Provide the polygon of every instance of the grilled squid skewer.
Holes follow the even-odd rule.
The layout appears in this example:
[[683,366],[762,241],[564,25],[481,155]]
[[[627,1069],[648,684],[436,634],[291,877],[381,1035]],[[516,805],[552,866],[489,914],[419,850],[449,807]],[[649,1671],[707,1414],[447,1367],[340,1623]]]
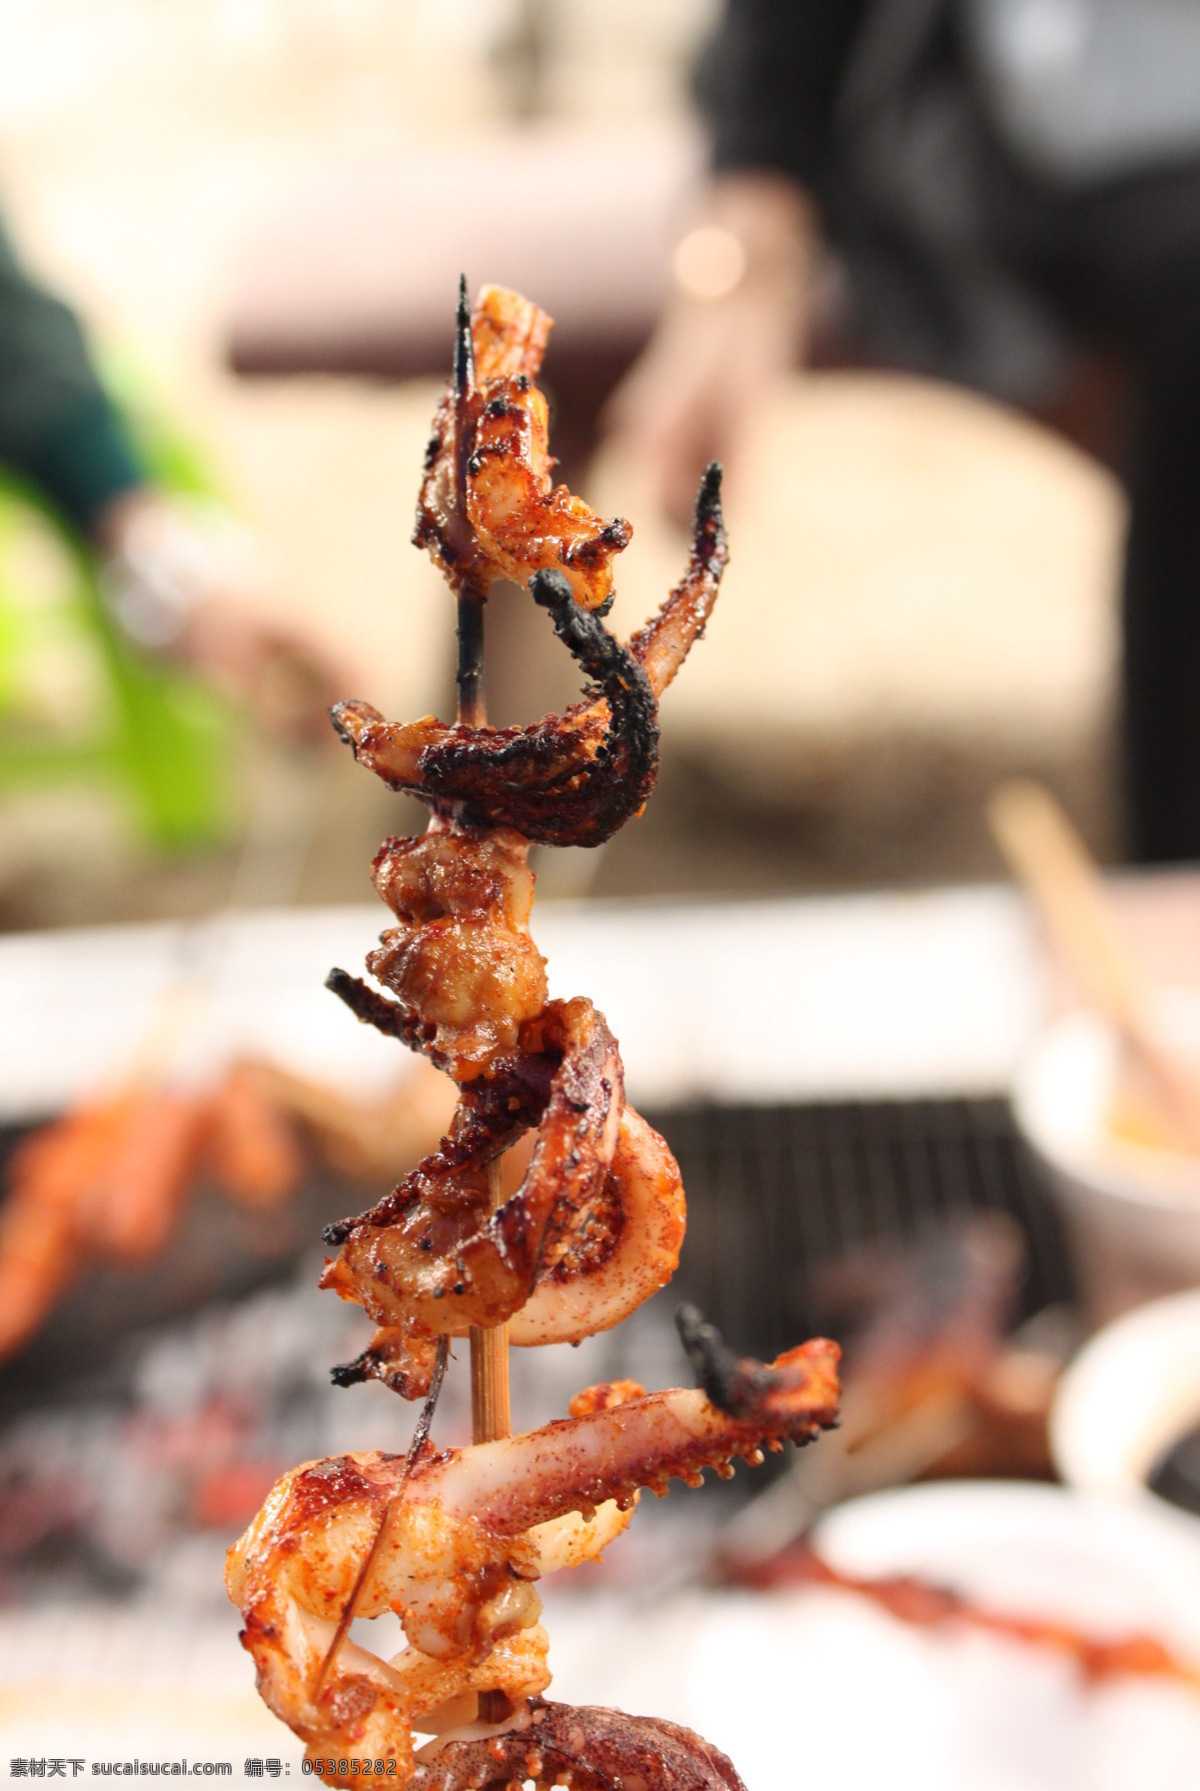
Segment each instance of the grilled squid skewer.
[[[640,1487],[663,1491],[673,1475],[695,1485],[706,1465],[728,1473],[735,1455],[757,1460],[761,1447],[808,1441],[836,1419],[838,1348],[817,1339],[767,1365],[730,1359],[711,1333],[696,1340],[709,1382],[732,1407],[725,1411],[699,1389],[646,1394],[630,1382],[590,1389],[573,1401],[571,1417],[524,1434],[426,1459],[404,1479],[402,1458],[375,1454],[351,1455],[301,1466],[279,1481],[258,1517],[230,1555],[227,1588],[244,1615],[243,1641],[256,1661],[260,1694],[316,1755],[394,1762],[392,1783],[403,1783],[415,1770],[414,1730],[441,1733],[475,1719],[479,1692],[502,1691],[514,1706],[547,1686],[546,1644],[534,1582],[544,1572],[594,1556],[622,1529]],[[398,1613],[409,1646],[388,1662],[346,1642],[314,1696],[317,1674],[351,1589],[372,1549],[374,1553],[358,1606],[360,1616]]]
[[[519,295],[487,287],[472,319],[462,292],[453,379],[440,405],[427,455],[415,533],[459,598],[459,722],[393,723],[361,700],[338,704],[332,719],[357,758],[392,788],[421,796],[434,812],[423,838],[386,841],[374,864],[375,885],[397,921],[367,960],[379,988],[337,969],[328,983],[359,1018],[429,1057],[461,1090],[453,1122],[443,1142],[370,1211],[330,1227],[324,1285],[362,1306],[378,1326],[368,1350],[334,1373],[339,1383],[378,1378],[409,1399],[427,1394],[427,1425],[451,1338],[470,1331],[480,1394],[474,1434],[495,1437],[507,1427],[505,1400],[491,1397],[500,1326],[521,1346],[579,1340],[618,1323],[670,1279],[686,1221],[679,1170],[666,1144],[626,1102],[618,1041],[590,1000],[550,1000],[544,963],[530,935],[530,842],[597,846],[646,803],[658,772],[658,701],[709,620],[727,560],[717,466],[701,480],[687,569],[657,615],[624,644],[606,630],[614,561],[632,531],[551,482],[546,403],[534,385],[551,320]],[[318,1757],[369,1784],[465,1791],[529,1781],[590,1791],[743,1791],[729,1762],[700,1738],[666,1723],[543,1702],[550,1675],[535,1583],[542,1574],[595,1559],[627,1523],[640,1490],[733,1473],[733,1458],[810,1440],[837,1419],[837,1347],[817,1339],[766,1364],[734,1358],[696,1314],[683,1311],[679,1326],[701,1386],[647,1394],[631,1381],[587,1389],[558,1423],[437,1455],[419,1428],[408,1458],[366,1453],[306,1464],[284,1477],[229,1558],[228,1583],[265,1700]],[[577,704],[524,729],[482,726],[482,607],[498,578],[524,583],[588,681]],[[353,1616],[399,1615],[407,1646],[386,1661],[349,1640]],[[499,1197],[499,1159],[525,1139],[533,1145],[518,1187]]]
[[[435,814],[423,838],[387,841],[374,861],[374,884],[398,921],[367,960],[386,994],[337,969],[329,983],[360,1018],[427,1054],[463,1091],[444,1143],[375,1208],[326,1231],[339,1253],[323,1283],[362,1305],[379,1329],[366,1352],[336,1372],[341,1382],[378,1377],[409,1398],[429,1386],[435,1337],[514,1322],[521,1343],[575,1340],[619,1322],[668,1279],[677,1262],[685,1215],[677,1168],[665,1144],[625,1105],[620,1053],[604,1019],[587,1001],[549,1001],[544,963],[528,931],[534,883],[527,861],[530,840],[596,844],[646,801],[657,769],[657,701],[712,613],[727,556],[716,467],[701,481],[689,568],[661,611],[627,647],[614,640],[599,620],[606,592],[568,578],[568,566],[609,566],[615,535],[602,555],[580,537],[547,558],[547,515],[583,517],[587,506],[549,486],[544,435],[518,429],[513,405],[540,398],[528,384],[543,352],[550,321],[520,296],[489,287],[471,319],[461,304],[455,378],[438,412],[418,514],[418,534],[457,591],[485,593],[494,577],[520,575],[595,685],[573,709],[526,729],[390,723],[363,702],[338,705],[333,719],[358,756],[390,784],[428,796]],[[489,1170],[531,1129],[535,1148],[521,1187],[495,1212]]]

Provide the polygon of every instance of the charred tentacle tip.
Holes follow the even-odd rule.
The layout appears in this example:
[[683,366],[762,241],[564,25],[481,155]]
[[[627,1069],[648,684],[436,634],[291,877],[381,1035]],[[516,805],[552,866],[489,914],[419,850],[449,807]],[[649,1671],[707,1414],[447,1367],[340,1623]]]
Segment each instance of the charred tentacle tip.
[[386,1036],[395,1038],[415,1050],[422,1050],[438,1067],[445,1067],[445,1057],[435,1047],[435,1028],[423,1021],[413,1010],[376,990],[359,978],[336,966],[328,974],[324,986],[347,1006],[359,1021],[372,1026]]
[[631,651],[603,626],[599,612],[582,609],[575,601],[569,580],[554,568],[537,570],[531,577],[529,588],[535,602],[549,612],[556,633],[589,676],[599,679],[612,696],[614,686],[625,694],[632,705],[631,712],[647,736],[643,747],[657,763],[657,704],[647,675]]
[[390,1359],[387,1353],[372,1345],[351,1361],[334,1366],[329,1372],[332,1385],[344,1388],[374,1380],[388,1387],[405,1399],[426,1398],[436,1377],[439,1389],[444,1366],[439,1373],[435,1362],[422,1373],[422,1363],[402,1362]]
[[733,1353],[715,1326],[706,1321],[697,1306],[686,1304],[677,1309],[675,1321],[680,1338],[699,1385],[714,1407],[735,1418],[749,1416],[760,1404],[763,1394],[774,1385],[777,1377],[770,1368],[750,1358],[740,1358]]
[[620,645],[601,625],[602,620],[610,611],[615,600],[615,591],[593,610],[583,609],[576,603],[572,587],[565,574],[553,567],[535,571],[530,579],[529,590],[536,603],[549,611],[557,634],[574,651],[581,645],[590,646],[593,651]]
[[713,520],[723,522],[721,499],[723,468],[719,461],[711,461],[705,468],[698,488],[694,512],[694,521],[696,525]]
[[324,987],[340,999],[361,1023],[368,1024],[385,1034],[410,1043],[414,1042],[414,1017],[410,1010],[376,990],[361,979],[338,967],[333,967],[326,977]]
[[343,700],[330,707],[328,714],[333,728],[343,743],[349,746],[357,761],[357,743],[354,735],[343,718],[344,711],[353,706],[358,706],[351,701]]
[[464,396],[474,386],[474,352],[471,328],[471,312],[465,272],[460,274],[456,321],[454,364],[454,387],[456,396]]
[[565,616],[568,611],[575,608],[572,587],[565,575],[555,568],[535,570],[530,580],[529,589],[536,603],[550,611],[557,627],[559,616]]
[[371,1375],[370,1351],[366,1351],[352,1361],[332,1367],[330,1371],[330,1379],[333,1385],[342,1388],[365,1382]]
[[728,546],[721,496],[722,492],[723,472],[721,463],[714,461],[709,463],[701,477],[694,508],[692,530],[692,558],[707,562],[719,558],[722,568],[727,558]]
[[325,989],[337,996],[348,1005],[353,1005],[357,988],[361,986],[361,979],[355,977],[345,970],[335,966],[329,972],[324,983]]

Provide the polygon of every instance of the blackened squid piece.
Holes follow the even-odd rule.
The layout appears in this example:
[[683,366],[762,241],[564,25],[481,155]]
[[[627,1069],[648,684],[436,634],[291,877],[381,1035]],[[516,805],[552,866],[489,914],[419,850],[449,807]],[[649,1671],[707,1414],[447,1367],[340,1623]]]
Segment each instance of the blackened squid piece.
[[427,787],[436,798],[462,805],[467,819],[512,827],[529,839],[551,844],[598,845],[645,805],[653,789],[658,765],[658,714],[650,682],[634,654],[610,633],[596,615],[576,606],[568,580],[558,571],[535,572],[529,586],[535,601],[549,612],[556,633],[595,684],[578,707],[522,730],[458,730],[455,736],[424,748],[419,762]]
[[717,1328],[705,1320],[697,1307],[686,1303],[676,1312],[676,1326],[700,1388],[717,1409],[736,1419],[744,1419],[770,1411],[779,1404],[779,1396],[786,1398],[787,1380],[778,1367],[764,1363],[752,1357],[738,1358],[725,1342]]
[[402,1329],[383,1327],[377,1330],[368,1348],[350,1362],[336,1366],[330,1371],[333,1385],[343,1388],[376,1379],[406,1400],[424,1398],[430,1392],[437,1358],[437,1339],[433,1337],[415,1336]]
[[632,1716],[607,1708],[557,1704],[537,1698],[530,1700],[531,1723],[485,1740],[448,1742],[430,1758],[418,1762],[411,1791],[484,1791],[532,1780],[539,1790],[566,1783],[575,1791],[685,1791],[746,1791],[736,1769],[725,1755],[694,1732],[665,1720]]
[[410,792],[476,826],[510,827],[533,842],[589,846],[601,844],[644,805],[654,786],[658,757],[657,701],[704,630],[717,596],[728,553],[720,500],[721,471],[715,463],[706,470],[699,488],[688,567],[658,614],[624,646],[597,619],[570,600],[569,580],[557,570],[535,572],[529,586],[536,600],[548,609],[557,632],[594,684],[577,705],[525,728],[452,727],[429,717],[407,724],[391,723],[365,701],[345,701],[330,711],[335,727],[359,760],[395,789]]
[[370,987],[363,979],[355,977],[343,969],[335,967],[328,973],[324,987],[341,999],[360,1022],[371,1025],[385,1035],[395,1038],[413,1050],[425,1054],[439,1068],[448,1068],[448,1060],[435,1047],[436,1028],[424,1021],[417,1013]]
[[[522,1052],[502,1071],[466,1085],[448,1138],[387,1197],[359,1218],[330,1226],[323,1235],[341,1251],[322,1276],[322,1285],[363,1306],[377,1324],[413,1332],[462,1335],[470,1326],[503,1324],[529,1299],[539,1274],[548,1273],[588,1218],[604,1190],[618,1138],[624,1095],[619,1053],[606,1023],[590,1001],[550,1002],[537,1023],[539,1049]],[[538,1138],[521,1186],[497,1211],[491,1212],[486,1166],[534,1125]]]

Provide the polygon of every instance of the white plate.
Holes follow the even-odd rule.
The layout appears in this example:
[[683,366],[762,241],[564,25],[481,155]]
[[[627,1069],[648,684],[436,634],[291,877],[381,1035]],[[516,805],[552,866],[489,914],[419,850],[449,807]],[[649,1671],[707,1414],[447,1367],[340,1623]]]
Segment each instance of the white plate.
[[983,1481],[939,1483],[890,1491],[847,1503],[827,1516],[817,1528],[815,1543],[833,1567],[859,1577],[911,1573],[949,1586],[989,1606],[1074,1623],[1104,1633],[1151,1628],[1165,1640],[1200,1659],[1200,1542],[1157,1510],[1130,1509],[1118,1503],[1045,1484]]
[[1077,1355],[1060,1381],[1051,1414],[1050,1440],[1056,1466],[1066,1482],[1083,1489],[1148,1503],[1200,1528],[1196,1519],[1164,1506],[1146,1487],[1147,1476],[1163,1452],[1200,1420],[1200,1289],[1150,1302],[1102,1329]]
[[[1200,1783],[1200,1696],[1164,1681],[1120,1679],[1089,1688],[1067,1656],[963,1627],[920,1629],[901,1623],[866,1598],[834,1589],[815,1588],[766,1596],[699,1597],[650,1612],[555,1600],[550,1621],[556,1696],[667,1716],[698,1729],[730,1754],[751,1791],[807,1786],[826,1791],[1160,1791],[1193,1791]],[[947,1484],[877,1494],[836,1510],[818,1527],[817,1542],[832,1564],[861,1576],[914,1572],[978,1598],[996,1610],[1053,1617],[1111,1636],[1148,1631],[1200,1662],[1200,1546],[1157,1514],[1085,1498],[1060,1488],[1003,1483]]]

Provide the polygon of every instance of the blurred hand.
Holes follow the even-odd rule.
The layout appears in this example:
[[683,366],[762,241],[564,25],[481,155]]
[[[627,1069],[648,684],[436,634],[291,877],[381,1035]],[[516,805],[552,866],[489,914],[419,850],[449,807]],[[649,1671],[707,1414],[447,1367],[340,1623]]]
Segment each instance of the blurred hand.
[[141,488],[114,501],[99,517],[93,534],[102,558],[102,584],[111,613],[131,641],[142,650],[190,668],[245,704],[263,728],[292,739],[332,740],[327,708],[348,690],[350,682],[320,645],[276,618],[264,601],[270,587],[262,551],[247,532],[220,514],[197,513],[150,488]]
[[738,453],[743,426],[765,392],[802,357],[807,335],[810,280],[817,240],[816,214],[804,191],[784,176],[762,172],[719,176],[695,222],[675,249],[672,292],[650,345],[610,400],[602,422],[609,444],[647,468],[656,500],[670,519],[687,526],[700,473],[710,459],[730,464]]

